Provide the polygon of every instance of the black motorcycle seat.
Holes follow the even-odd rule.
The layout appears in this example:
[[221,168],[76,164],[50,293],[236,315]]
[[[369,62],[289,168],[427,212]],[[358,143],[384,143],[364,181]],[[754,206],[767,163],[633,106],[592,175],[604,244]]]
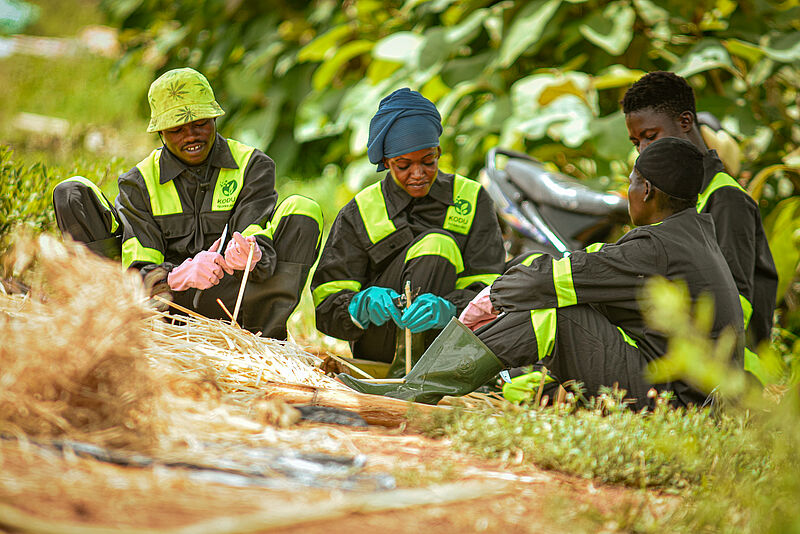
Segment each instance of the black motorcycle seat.
[[613,214],[627,215],[627,200],[616,194],[596,191],[566,175],[549,171],[539,162],[519,159],[509,159],[505,166],[505,170],[511,182],[526,196],[531,200],[573,212],[602,216]]

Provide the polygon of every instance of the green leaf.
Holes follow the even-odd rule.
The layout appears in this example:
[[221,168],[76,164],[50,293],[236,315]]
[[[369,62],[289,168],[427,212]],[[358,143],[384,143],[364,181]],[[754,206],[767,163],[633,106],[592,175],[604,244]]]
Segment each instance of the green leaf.
[[597,76],[593,78],[593,84],[595,89],[599,90],[623,87],[626,87],[635,82],[645,74],[645,71],[631,69],[619,64],[615,64],[600,72]]
[[795,276],[800,255],[800,197],[791,197],[780,202],[764,220],[764,226],[778,275],[777,303],[781,301]]
[[717,39],[705,39],[690,49],[673,67],[674,72],[684,77],[689,77],[699,73],[720,68],[728,71],[732,73],[736,73],[731,60],[730,56],[724,46]]
[[748,42],[736,39],[729,39],[722,42],[731,55],[740,57],[746,60],[751,64],[756,63],[764,55],[764,51],[756,45]]
[[600,157],[607,160],[619,160],[624,161],[631,150],[632,145],[629,140],[623,112],[619,111],[606,116],[594,119],[591,123],[590,129],[591,141]]
[[417,64],[419,51],[424,43],[424,38],[417,34],[410,32],[396,32],[382,39],[376,43],[372,51],[373,57],[380,60],[401,63],[409,65]]
[[302,62],[311,61],[322,61],[327,56],[332,53],[340,41],[344,40],[353,30],[349,25],[340,25],[318,36],[298,51],[298,61]]
[[667,22],[669,18],[669,12],[649,0],[633,0],[633,3],[641,19],[649,26],[653,26],[661,22]]
[[790,63],[800,61],[800,32],[792,32],[779,35],[770,39],[769,44],[763,47],[764,52],[772,59],[784,63]]
[[498,63],[501,68],[505,68],[512,64],[528,48],[538,42],[548,24],[561,4],[561,0],[538,0],[524,6],[514,18],[514,22],[503,41],[498,58]]
[[331,83],[336,74],[343,65],[355,57],[371,50],[373,46],[372,41],[362,40],[348,42],[340,47],[336,53],[330,58],[324,61],[316,70],[312,78],[313,88],[318,91],[322,90]]
[[619,56],[626,50],[633,37],[633,26],[636,16],[635,12],[628,2],[614,2],[605,7],[602,14],[594,13],[585,24],[581,24],[579,30],[586,39],[607,52],[613,56]]

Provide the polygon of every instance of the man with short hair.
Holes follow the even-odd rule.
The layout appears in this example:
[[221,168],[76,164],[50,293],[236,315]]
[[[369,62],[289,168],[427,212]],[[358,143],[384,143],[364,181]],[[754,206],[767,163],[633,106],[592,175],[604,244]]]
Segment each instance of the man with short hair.
[[[643,76],[628,89],[621,102],[631,142],[641,152],[652,142],[666,136],[678,137],[692,142],[704,155],[704,177],[696,211],[710,214],[714,220],[716,238],[737,286],[744,314],[749,349],[755,350],[762,341],[769,340],[773,319],[778,279],[774,263],[764,231],[758,206],[742,187],[727,173],[715,149],[710,150],[698,124],[694,92],[685,79],[671,72],[657,71]],[[744,366],[763,382],[767,380],[756,355],[748,349]]]
[[148,93],[151,115],[148,132],[157,132],[164,144],[119,179],[119,194],[113,207],[95,184],[81,176],[65,180],[54,189],[54,205],[60,230],[97,253],[111,258],[121,256],[123,267],[137,269],[144,276],[159,278],[168,284],[175,303],[211,318],[228,318],[216,301],[218,297],[232,312],[251,250],[250,268],[239,320],[244,328],[271,338],[286,339],[286,321],[297,304],[310,269],[319,252],[322,222],[321,210],[315,200],[291,195],[276,208],[275,163],[261,151],[217,134],[215,118],[224,115],[205,76],[190,68],[169,70],[152,83]]
[[[343,374],[338,379],[358,391],[435,404],[445,395],[464,395],[476,389],[503,368],[513,368],[541,361],[561,383],[571,380],[582,382],[589,396],[596,395],[601,387],[617,385],[628,392],[633,408],[653,407],[655,400],[647,396],[650,389],[674,392],[673,404],[683,406],[703,404],[708,394],[683,381],[652,385],[643,374],[648,364],[664,356],[667,350],[667,338],[644,322],[640,300],[645,282],[654,276],[685,283],[692,300],[711,294],[715,312],[711,333],[714,340],[730,328],[742,342],[743,320],[736,287],[714,236],[714,225],[710,215],[697,213],[694,207],[703,182],[703,154],[691,143],[683,139],[665,138],[655,142],[639,156],[630,177],[629,212],[634,224],[639,225],[613,244],[600,245],[559,258],[544,254],[509,269],[468,305],[477,309],[467,326],[453,319],[436,339],[401,384],[370,384]],[[740,365],[743,357],[741,341],[730,358]],[[476,327],[490,320],[472,333],[466,326]]]

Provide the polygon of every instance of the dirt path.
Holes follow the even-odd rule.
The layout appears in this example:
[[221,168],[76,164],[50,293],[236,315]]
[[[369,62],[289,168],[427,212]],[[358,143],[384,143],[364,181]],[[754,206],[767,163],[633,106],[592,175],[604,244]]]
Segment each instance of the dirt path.
[[376,532],[394,534],[409,532],[539,532],[565,528],[572,532],[624,531],[627,518],[643,512],[657,515],[672,505],[674,499],[624,488],[596,485],[590,481],[533,468],[512,468],[454,451],[446,440],[432,440],[415,434],[390,432],[382,429],[353,430],[306,424],[297,427],[298,439],[320,435],[306,432],[331,432],[345,449],[367,456],[364,473],[392,473],[399,489],[373,493],[333,490],[306,486],[281,489],[230,486],[200,481],[188,470],[164,467],[132,468],[48,452],[10,440],[0,441],[0,527],[25,527],[28,531],[79,532],[91,526],[114,527],[118,532],[164,529],[207,523],[194,532],[279,532],[328,533]]

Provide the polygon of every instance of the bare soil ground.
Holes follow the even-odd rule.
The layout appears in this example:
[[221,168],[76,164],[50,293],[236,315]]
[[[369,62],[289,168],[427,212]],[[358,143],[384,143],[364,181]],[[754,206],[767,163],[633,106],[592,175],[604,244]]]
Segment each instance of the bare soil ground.
[[304,423],[296,426],[299,439],[309,436],[305,432],[322,429],[340,439],[346,450],[367,455],[366,473],[391,473],[397,480],[398,489],[368,493],[304,487],[277,490],[258,487],[236,487],[200,481],[185,469],[158,466],[145,468],[124,467],[55,452],[11,440],[0,440],[0,527],[12,532],[77,532],[102,525],[120,532],[170,530],[195,524],[194,532],[279,532],[329,533],[378,532],[384,534],[429,531],[439,534],[490,531],[511,533],[553,531],[555,526],[572,532],[625,531],[628,516],[643,510],[656,517],[674,505],[677,499],[648,492],[609,486],[537,468],[508,466],[454,451],[448,440],[434,440],[412,433],[375,428],[359,429]]

